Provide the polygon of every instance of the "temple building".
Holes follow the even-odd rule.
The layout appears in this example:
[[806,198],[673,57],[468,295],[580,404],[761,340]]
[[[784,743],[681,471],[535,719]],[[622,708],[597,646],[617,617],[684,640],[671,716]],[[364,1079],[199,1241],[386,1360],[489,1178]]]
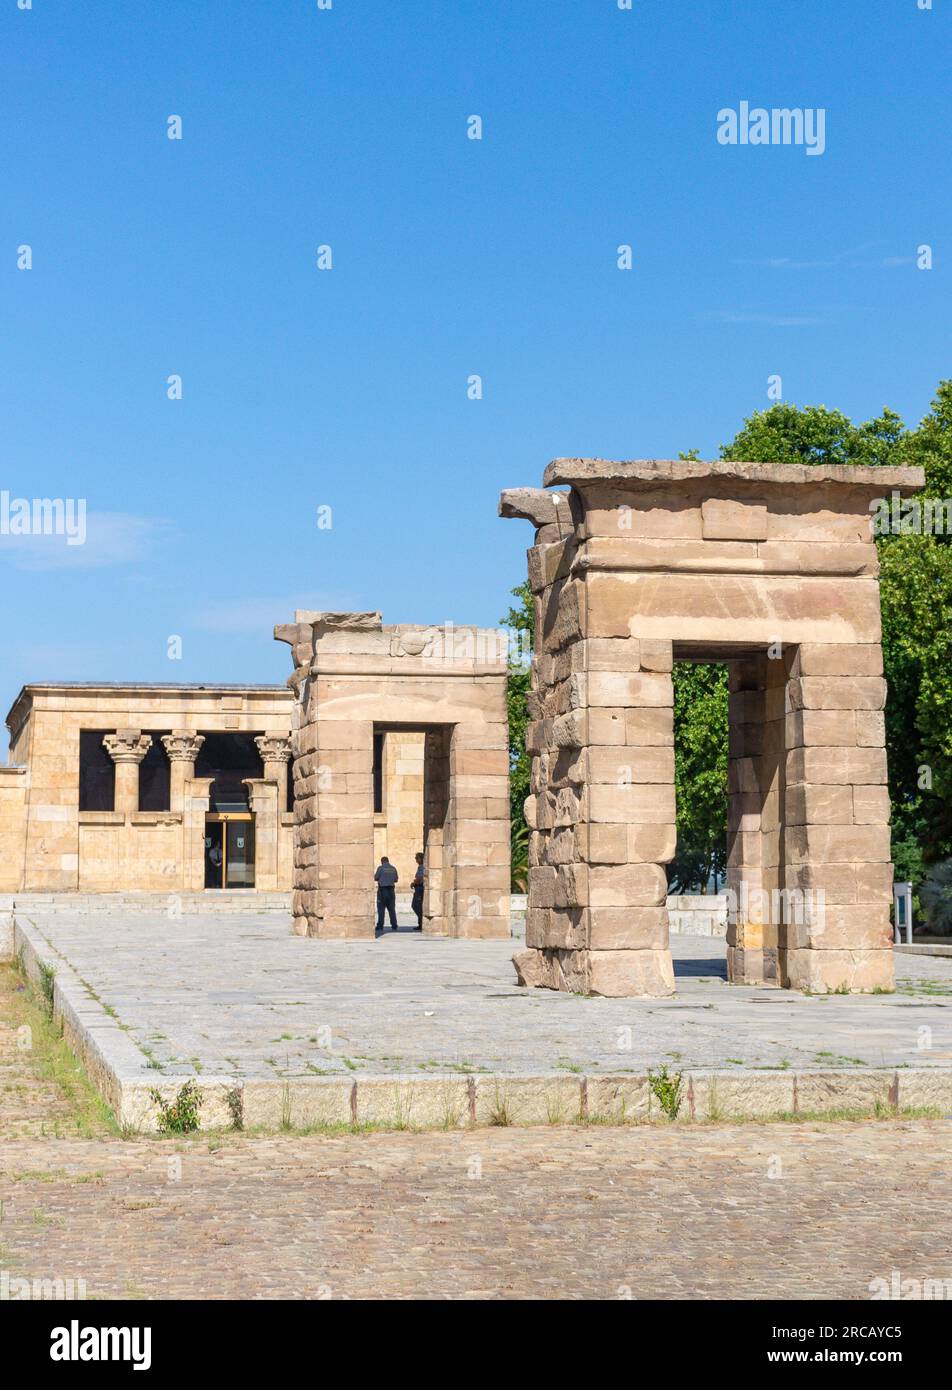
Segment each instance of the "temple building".
[[[284,685],[167,684],[54,682],[28,684],[20,691],[6,720],[10,735],[9,763],[0,767],[0,892],[195,892],[233,889],[291,892],[294,824],[291,740],[295,695]],[[389,853],[408,885],[423,835],[423,734],[379,732],[374,739],[374,845],[376,856]]]

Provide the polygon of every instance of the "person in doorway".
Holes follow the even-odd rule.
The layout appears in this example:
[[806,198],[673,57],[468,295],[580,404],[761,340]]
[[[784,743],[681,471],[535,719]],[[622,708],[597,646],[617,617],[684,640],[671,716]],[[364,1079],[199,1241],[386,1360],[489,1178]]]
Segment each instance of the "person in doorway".
[[377,918],[376,929],[381,932],[384,928],[384,919],[385,911],[388,915],[392,931],[398,931],[395,903],[395,887],[399,877],[398,872],[386,856],[382,856],[374,877],[377,884]]
[[415,856],[416,868],[412,883],[412,909],[417,918],[417,925],[413,931],[422,931],[422,922],[426,872],[424,865],[424,854],[419,852]]

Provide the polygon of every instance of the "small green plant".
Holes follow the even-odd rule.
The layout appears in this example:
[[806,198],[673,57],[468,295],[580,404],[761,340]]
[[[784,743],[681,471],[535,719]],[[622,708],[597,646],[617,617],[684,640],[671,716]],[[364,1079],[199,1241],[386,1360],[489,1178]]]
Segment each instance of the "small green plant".
[[495,1095],[489,1118],[489,1126],[500,1127],[509,1127],[512,1123],[512,1117],[509,1106],[509,1099],[506,1089],[501,1087],[497,1084],[495,1088]]
[[158,1126],[160,1132],[181,1134],[196,1132],[199,1127],[198,1113],[203,1098],[202,1093],[195,1082],[190,1080],[183,1084],[175,1098],[169,1102],[164,1101],[160,1092],[155,1088],[149,1094],[159,1109]]
[[53,1017],[55,967],[43,961],[38,961],[41,991],[49,1018]]
[[676,1119],[682,1103],[682,1073],[669,1074],[665,1064],[656,1071],[649,1070],[648,1077],[650,1088],[667,1117],[672,1121]]
[[233,1130],[240,1131],[244,1129],[243,1096],[243,1089],[239,1086],[235,1086],[226,1093],[226,1101],[231,1117]]

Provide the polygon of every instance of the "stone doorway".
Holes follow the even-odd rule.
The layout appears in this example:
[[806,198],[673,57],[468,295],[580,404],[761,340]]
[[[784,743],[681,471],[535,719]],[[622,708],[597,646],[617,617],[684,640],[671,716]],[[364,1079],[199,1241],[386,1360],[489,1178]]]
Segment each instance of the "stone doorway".
[[506,645],[493,629],[384,626],[378,613],[341,614],[297,612],[294,623],[275,628],[275,637],[292,645],[295,670],[288,683],[297,695],[293,743],[296,820],[293,908],[296,932],[313,937],[374,938],[375,824],[379,779],[375,774],[375,755],[396,732],[423,734],[421,808],[428,880],[424,911],[424,932],[455,937],[507,937],[509,933],[509,871],[508,734],[506,719]]
[[818,993],[892,989],[890,840],[877,556],[869,521],[878,498],[922,487],[921,469],[656,460],[559,459],[550,464],[543,480],[568,492],[516,489],[502,494],[500,512],[533,521],[537,543],[529,552],[529,579],[536,603],[536,643],[527,745],[534,765],[526,813],[531,830],[526,949],[514,959],[521,980],[532,985],[597,994],[663,996],[674,991],[665,902],[666,867],[675,850],[672,664],[677,657],[731,662],[730,837],[729,886],[804,895],[824,904],[822,919],[763,923],[743,909],[727,942],[730,977],[735,983],[771,983]]
[[[788,718],[788,684],[799,665],[799,648],[784,650],[779,643],[767,650],[750,644],[692,642],[672,643],[672,662],[726,667],[728,691],[728,769],[725,801],[726,871],[722,892],[727,898],[726,964],[728,980],[734,984],[777,986],[789,982],[782,978],[781,964],[809,931],[821,925],[825,908],[822,892],[798,886],[795,864],[790,866],[789,883],[786,864],[787,827],[802,823],[803,798],[800,783],[787,787],[787,755],[797,744],[797,720]],[[690,787],[683,787],[681,795],[690,795]]]

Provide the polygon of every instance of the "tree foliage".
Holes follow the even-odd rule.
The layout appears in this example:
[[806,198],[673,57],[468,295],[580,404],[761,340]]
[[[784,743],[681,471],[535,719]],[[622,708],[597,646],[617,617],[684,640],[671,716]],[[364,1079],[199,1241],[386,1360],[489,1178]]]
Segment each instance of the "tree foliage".
[[[886,715],[894,858],[897,878],[917,883],[952,854],[952,538],[945,533],[879,536],[884,663],[889,690]],[[878,417],[856,425],[840,410],[780,403],[751,415],[721,452],[722,459],[798,464],[920,465],[926,472],[925,497],[952,498],[952,380],[941,381],[929,412],[916,429],[908,432],[897,414],[886,407]],[[674,672],[678,851],[668,875],[673,888],[705,887],[712,872],[723,872],[726,843],[727,699],[725,668],[678,664]],[[511,661],[508,688],[514,862],[524,860],[526,839],[523,804],[529,792],[530,763],[525,748],[529,667]],[[534,607],[527,583],[511,590],[516,601],[504,621],[517,631],[533,632]],[[682,458],[697,458],[693,449]]]
[[[889,691],[886,714],[889,779],[893,821],[893,854],[898,879],[920,881],[928,864],[952,854],[952,546],[948,535],[912,534],[877,537],[881,566],[884,665]],[[752,415],[721,455],[725,459],[814,464],[920,465],[926,470],[926,485],[922,496],[952,497],[952,381],[942,381],[929,412],[916,431],[906,431],[898,414],[886,408],[878,418],[856,425],[838,410],[780,404]]]
[[[531,678],[531,664],[521,659],[516,643],[510,643],[508,663],[507,692],[510,786],[511,853],[514,891],[524,892],[528,873],[528,829],[525,822],[524,803],[530,791],[530,759],[526,749],[526,733],[528,721],[528,696]],[[510,608],[501,623],[512,631],[526,634],[528,642],[527,652],[532,652],[534,633],[534,600],[527,581],[509,591],[518,602]]]
[[674,715],[677,854],[668,869],[669,886],[673,892],[706,891],[711,876],[724,874],[726,863],[728,736],[728,705],[727,668],[722,665],[700,665],[676,662],[674,669]]

